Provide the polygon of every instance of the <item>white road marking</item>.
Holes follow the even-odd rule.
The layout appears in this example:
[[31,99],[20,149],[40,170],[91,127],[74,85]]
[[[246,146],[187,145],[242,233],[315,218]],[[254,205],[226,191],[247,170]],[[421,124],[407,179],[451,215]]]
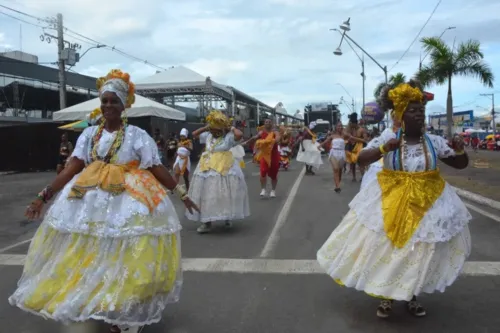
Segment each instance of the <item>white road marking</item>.
[[288,217],[293,202],[295,198],[299,188],[301,182],[304,176],[305,172],[305,168],[303,168],[292,187],[282,208],[278,216],[274,226],[262,251],[261,250],[260,258],[265,258],[270,256],[274,250],[280,238],[279,233],[281,229],[285,223]]
[[[221,258],[185,258],[182,263],[183,271],[188,272],[216,273],[263,274],[299,274],[304,275],[325,274],[324,270],[320,267],[316,260],[291,260],[269,259],[243,259]],[[500,262],[476,262],[472,261],[466,263],[461,275],[466,276],[500,276]],[[0,266],[23,266],[26,255],[17,255],[0,254]]]
[[31,238],[20,242],[18,242],[9,246],[5,247],[1,249],[0,248],[0,253],[4,253],[4,252],[8,251],[17,247],[25,244],[31,242],[32,239]]
[[497,222],[500,222],[500,216],[490,213],[474,205],[467,203],[464,204],[470,209],[480,214],[493,220]]

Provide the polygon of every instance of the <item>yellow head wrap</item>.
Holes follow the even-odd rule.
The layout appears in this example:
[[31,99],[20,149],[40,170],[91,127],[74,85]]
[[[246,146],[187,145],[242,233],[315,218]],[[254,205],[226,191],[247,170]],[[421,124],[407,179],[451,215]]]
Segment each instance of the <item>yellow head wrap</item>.
[[206,118],[207,123],[211,129],[221,130],[226,129],[231,125],[231,121],[229,119],[225,114],[220,111],[216,110],[212,110]]
[[421,90],[413,87],[406,83],[397,86],[396,88],[389,90],[388,95],[389,99],[393,102],[394,107],[393,112],[395,119],[401,121],[404,113],[411,102],[423,102],[423,94]]

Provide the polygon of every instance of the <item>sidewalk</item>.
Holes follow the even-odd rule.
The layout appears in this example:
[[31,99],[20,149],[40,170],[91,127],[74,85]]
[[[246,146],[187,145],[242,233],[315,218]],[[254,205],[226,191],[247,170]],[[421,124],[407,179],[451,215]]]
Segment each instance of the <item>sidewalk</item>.
[[445,179],[452,185],[459,188],[484,196],[493,200],[500,201],[500,152],[496,151],[492,151],[478,150],[476,154],[473,150],[468,150],[470,160],[469,167],[463,170],[457,170],[441,163],[440,168]]

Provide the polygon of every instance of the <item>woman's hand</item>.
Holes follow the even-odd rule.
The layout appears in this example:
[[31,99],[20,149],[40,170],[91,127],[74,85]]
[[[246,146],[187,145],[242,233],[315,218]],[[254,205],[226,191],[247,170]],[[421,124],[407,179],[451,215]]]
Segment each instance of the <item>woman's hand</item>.
[[200,210],[196,204],[188,197],[186,197],[183,201],[184,204],[186,208],[189,212],[191,214],[193,214],[193,211],[197,211],[199,214]]
[[400,141],[398,139],[392,138],[384,144],[384,151],[387,152],[394,151],[398,149],[400,145]]
[[40,199],[38,198],[32,202],[27,208],[25,214],[25,215],[28,219],[28,220],[32,221],[39,218],[41,215],[42,210],[44,205],[44,202]]

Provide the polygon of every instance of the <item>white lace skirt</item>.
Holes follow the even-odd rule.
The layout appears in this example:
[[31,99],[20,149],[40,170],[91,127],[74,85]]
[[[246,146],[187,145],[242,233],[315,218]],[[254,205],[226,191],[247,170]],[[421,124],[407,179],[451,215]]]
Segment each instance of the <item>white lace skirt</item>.
[[378,161],[371,164],[368,168],[368,169],[363,176],[360,188],[363,189],[365,188],[367,184],[369,184],[374,181],[377,181],[377,173],[383,169],[383,164],[382,159]]
[[413,296],[417,296],[423,292],[430,293],[437,291],[442,292],[456,280],[470,252],[471,246],[469,228],[465,227],[462,231],[447,242],[426,243],[422,242],[414,244],[409,243],[402,249],[394,248],[391,242],[384,232],[374,232],[357,221],[356,214],[351,210],[344,218],[317,253],[317,259],[321,267],[339,284],[366,292],[372,296],[396,300],[410,301]]
[[193,175],[190,185],[189,192],[189,196],[193,202],[197,204],[200,209],[201,213],[196,212],[190,213],[186,209],[186,217],[190,220],[204,223],[217,221],[236,220],[244,219],[250,215],[248,192],[244,175],[238,161],[235,161],[228,174],[224,176],[213,170],[201,172],[198,165]]
[[180,233],[157,235],[141,235],[125,237],[99,237],[77,233],[60,232],[44,222],[38,230],[30,246],[22,276],[14,293],[9,299],[10,304],[18,307],[25,311],[50,319],[66,323],[94,320],[102,320],[111,324],[123,326],[142,326],[159,322],[167,305],[178,301],[182,285]]
[[[91,190],[81,199],[67,199],[71,188],[78,176],[74,177],[63,189],[47,212],[31,243],[18,287],[9,299],[10,304],[36,315],[66,323],[94,320],[100,320],[120,326],[141,326],[159,322],[167,304],[178,301],[182,285],[180,234],[181,226],[174,207],[168,196],[164,196],[152,213],[145,204],[133,198],[127,191],[118,195],[113,195],[100,189]],[[126,184],[138,190],[150,183],[140,182],[143,174],[127,173],[125,177]]]
[[312,144],[312,140],[304,140],[302,144],[304,148],[304,152],[300,146],[296,160],[311,166],[318,168],[323,164],[321,156],[321,152],[319,149],[319,145],[317,142]]

